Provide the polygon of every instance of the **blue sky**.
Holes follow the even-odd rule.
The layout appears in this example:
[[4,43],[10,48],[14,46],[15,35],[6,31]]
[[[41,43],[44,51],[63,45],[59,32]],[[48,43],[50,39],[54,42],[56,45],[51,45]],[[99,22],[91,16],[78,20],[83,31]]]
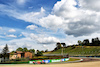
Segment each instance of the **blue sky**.
[[14,50],[19,47],[27,47],[28,49],[32,49],[44,50],[48,49],[49,50],[53,50],[55,47],[57,42],[64,42],[67,44],[65,45],[77,44],[77,41],[80,40],[89,39],[97,37],[99,37],[100,33],[99,27],[100,27],[99,23],[100,19],[100,11],[98,6],[100,1],[98,0],[94,1],[88,0],[5,0],[0,0],[0,51],[2,50],[6,43],[7,44],[8,44],[10,51]]

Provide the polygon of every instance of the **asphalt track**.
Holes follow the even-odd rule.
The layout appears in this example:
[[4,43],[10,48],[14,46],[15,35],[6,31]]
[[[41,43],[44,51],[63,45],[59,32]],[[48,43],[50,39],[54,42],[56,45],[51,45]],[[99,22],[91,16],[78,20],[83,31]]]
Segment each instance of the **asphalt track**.
[[60,64],[43,64],[37,65],[31,64],[27,64],[15,65],[0,65],[0,67],[100,67],[100,61],[97,61],[93,62],[88,62],[76,63],[72,63]]
[[71,58],[82,59],[84,60],[81,62],[87,62],[96,61],[100,61],[100,58],[92,57],[69,57]]
[[34,64],[36,65],[32,64],[22,64],[8,65],[0,65],[0,67],[100,67],[100,59],[99,58],[95,58],[81,57],[82,58],[76,57],[70,57],[73,58],[83,59],[83,62],[71,63],[66,63],[62,64],[64,63],[60,64],[59,63],[57,64]]

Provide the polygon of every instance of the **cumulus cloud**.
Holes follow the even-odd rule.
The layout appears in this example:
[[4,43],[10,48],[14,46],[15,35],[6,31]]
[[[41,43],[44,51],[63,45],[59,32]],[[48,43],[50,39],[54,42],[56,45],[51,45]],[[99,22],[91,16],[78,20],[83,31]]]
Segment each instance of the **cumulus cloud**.
[[38,42],[36,43],[43,44],[50,44],[58,42],[60,42],[60,40],[54,37],[49,36],[49,37],[38,35],[36,35],[32,33],[30,35],[31,38],[36,40]]
[[[20,35],[19,36],[19,37],[23,35],[25,36],[25,38],[13,40],[9,41],[11,45],[13,44],[17,45],[16,47],[13,45],[15,48],[19,46],[24,47],[32,48],[31,46],[36,49],[41,49],[41,44],[42,46],[42,48],[54,48],[56,42],[64,42],[68,45],[76,44],[79,39],[81,40],[86,39],[92,39],[92,37],[100,36],[100,29],[99,31],[100,25],[100,9],[99,4],[100,6],[100,1],[98,0],[78,0],[78,4],[76,1],[77,0],[61,0],[56,3],[53,8],[51,14],[45,16],[45,10],[42,6],[41,9],[41,10],[37,12],[32,11],[32,12],[25,12],[16,9],[10,6],[2,4],[0,4],[0,12],[2,12],[2,13],[15,18],[17,19],[24,20],[24,21],[34,23],[46,28],[53,30],[59,30],[59,29],[66,34],[66,36],[63,40],[62,38],[58,39],[57,37],[51,36],[45,36],[45,34],[24,33],[24,32]],[[33,30],[38,27],[31,25],[30,25],[25,28],[27,28]],[[17,0],[19,5],[24,4],[26,0]],[[7,35],[7,37],[16,37],[18,36],[12,35]],[[54,32],[50,32],[49,35],[50,33],[54,34]],[[79,7],[75,6],[78,5]],[[43,31],[44,33],[46,32],[44,31]],[[1,40],[0,44],[2,42]],[[94,33],[97,32],[99,33]],[[48,44],[50,45],[45,45]],[[30,8],[32,8],[31,6]],[[58,32],[57,34],[59,34]],[[6,43],[8,43],[7,41]],[[89,36],[86,36],[87,35]]]
[[16,32],[16,30],[14,29],[10,29],[9,32]]
[[[99,29],[100,27],[100,23],[99,25],[100,19],[99,3],[100,1],[98,0],[87,0],[89,1],[85,0],[78,0],[78,2],[75,1],[77,0],[60,0],[62,1],[58,1],[56,4],[55,3],[53,8],[51,14],[47,15],[49,16],[44,17],[45,15],[45,11],[43,7],[40,8],[42,9],[38,12],[25,12],[27,13],[23,12],[22,14],[18,12],[16,11],[18,10],[11,10],[13,9],[8,7],[8,6],[0,4],[1,11],[0,9],[0,11],[8,15],[9,13],[9,15],[18,19],[23,20],[27,22],[35,23],[43,27],[48,28],[52,30],[60,30],[58,29],[64,30],[62,31],[66,33],[65,34],[77,36],[80,36],[89,35],[99,31],[98,27]],[[80,6],[81,7],[76,7],[76,5]],[[23,2],[25,0],[22,0],[22,4]]]
[[49,49],[50,51],[50,47],[48,45],[44,45],[42,46],[46,49]]
[[[81,0],[78,1],[80,5],[78,5],[78,3],[74,0],[60,0],[62,1],[58,1],[54,6],[52,11],[52,15],[48,15],[48,16],[41,19],[39,21],[41,25],[41,26],[54,30],[52,29],[56,30],[54,29],[58,30],[60,27],[66,34],[71,35],[73,35],[77,37],[78,36],[90,35],[91,34],[99,31],[100,26],[99,21],[100,23],[100,12],[97,12],[98,7],[94,6],[93,5],[92,3],[96,4],[96,1],[93,0],[91,0],[91,2],[84,0],[81,1]],[[92,7],[93,6],[94,9],[95,7],[96,9],[91,10],[89,8],[90,7],[91,9]],[[90,6],[88,7],[86,4],[91,4],[91,6]],[[80,8],[76,7],[76,5],[80,6]],[[98,3],[100,1],[98,0],[97,0]],[[84,5],[85,1],[86,3],[85,5]],[[87,8],[85,8],[86,5]],[[84,7],[84,10],[83,8]]]
[[58,27],[59,29],[62,24],[63,20],[61,17],[58,17],[54,15],[48,15],[48,16],[43,18],[39,20],[41,26],[52,29],[53,30],[57,29]]
[[[38,49],[38,50],[45,50],[46,48],[43,48],[43,46],[41,44],[38,43],[38,44],[37,44],[35,39],[32,39],[30,37],[21,38],[21,39],[13,39],[13,40],[9,40],[9,41],[2,41],[2,42],[0,42],[0,44],[3,44],[4,45],[6,43],[8,44],[8,47],[11,47],[9,49],[11,49],[11,50],[16,50],[18,47],[22,47],[23,48],[23,47],[27,47],[28,49]],[[49,46],[50,47],[50,50],[54,48],[54,46],[52,44],[49,46],[49,45],[47,47]],[[52,46],[51,45],[52,45]],[[50,46],[51,46],[51,47]]]
[[31,45],[26,43],[21,47],[25,48],[23,47],[31,48]]
[[60,1],[59,1],[54,5],[52,13],[58,16],[61,16],[65,18],[71,18],[76,17],[79,13],[77,15],[77,8],[74,6],[78,4],[76,2],[75,0],[62,0]]
[[37,35],[33,33],[29,33],[31,34],[23,32],[22,33],[25,37],[29,37],[33,40],[34,40],[39,44],[53,44],[57,42],[61,42],[60,41],[58,38],[51,36],[46,36],[41,34],[37,34]]
[[33,30],[37,28],[38,27],[34,25],[30,25],[25,28],[32,30]]
[[22,34],[26,37],[30,37],[31,39],[39,44],[50,44],[48,45],[53,44],[59,42],[61,41],[57,38],[52,36],[47,36],[44,34],[45,35],[41,34],[28,33],[22,32]]
[[18,36],[12,35],[6,35],[7,37],[11,37],[16,38]]
[[10,45],[17,45],[16,42],[11,42]]
[[79,0],[80,6],[81,8],[87,10],[100,11],[100,6],[99,8],[100,4],[100,0],[91,0],[93,1],[89,0]]

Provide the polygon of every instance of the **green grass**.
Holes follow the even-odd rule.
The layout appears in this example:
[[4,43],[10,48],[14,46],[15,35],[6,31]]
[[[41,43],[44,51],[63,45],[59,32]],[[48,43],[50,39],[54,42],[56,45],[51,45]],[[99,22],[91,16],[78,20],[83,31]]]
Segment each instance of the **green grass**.
[[[84,47],[80,46],[75,46],[75,48],[71,47],[65,48],[63,48],[63,53],[66,54],[68,53],[70,56],[100,56],[100,46],[82,46]],[[59,49],[55,51],[48,54],[61,54],[62,53],[62,49]]]
[[66,62],[71,61],[76,61],[81,59],[69,58],[70,59]]
[[0,63],[1,64],[28,64],[30,62],[26,61],[8,61]]
[[50,54],[52,52],[50,51],[46,52],[42,54]]

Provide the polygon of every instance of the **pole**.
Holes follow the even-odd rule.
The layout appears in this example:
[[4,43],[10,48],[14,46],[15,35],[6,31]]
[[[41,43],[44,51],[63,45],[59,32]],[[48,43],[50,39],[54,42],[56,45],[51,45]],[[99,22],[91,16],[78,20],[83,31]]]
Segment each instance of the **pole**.
[[63,54],[63,46],[62,48],[62,56]]

